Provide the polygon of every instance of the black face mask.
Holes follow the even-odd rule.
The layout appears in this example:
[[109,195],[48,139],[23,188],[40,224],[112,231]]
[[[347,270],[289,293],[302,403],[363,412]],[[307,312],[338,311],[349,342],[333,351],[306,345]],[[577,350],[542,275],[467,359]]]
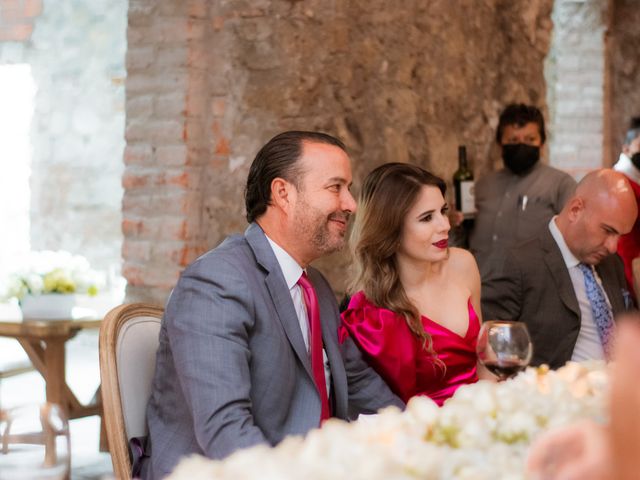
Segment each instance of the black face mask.
[[522,175],[530,170],[540,158],[540,147],[520,143],[518,144],[507,144],[502,146],[502,154],[504,165],[515,174]]
[[636,168],[640,169],[640,152],[636,152],[630,157],[631,161]]

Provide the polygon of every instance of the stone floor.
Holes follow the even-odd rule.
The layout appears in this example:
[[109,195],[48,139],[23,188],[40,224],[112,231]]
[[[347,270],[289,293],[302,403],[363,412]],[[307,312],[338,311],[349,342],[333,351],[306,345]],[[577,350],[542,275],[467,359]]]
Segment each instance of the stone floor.
[[[70,421],[72,480],[110,480],[114,478],[109,454],[99,452],[99,417],[95,416]],[[99,383],[98,344],[98,331],[87,331],[81,333],[67,343],[67,381],[82,404],[90,401]],[[45,398],[44,382],[36,370],[0,379],[0,405],[4,408],[25,404],[43,402]],[[28,364],[28,359],[17,341],[0,337],[0,371],[5,364]],[[3,312],[0,308],[0,317]]]

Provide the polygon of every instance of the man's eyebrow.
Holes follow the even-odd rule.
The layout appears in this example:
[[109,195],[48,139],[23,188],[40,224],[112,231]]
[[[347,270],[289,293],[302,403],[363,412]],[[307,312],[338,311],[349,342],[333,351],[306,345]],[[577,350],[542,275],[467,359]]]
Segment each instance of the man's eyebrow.
[[328,179],[328,183],[336,182],[344,184],[348,183],[346,179],[342,177],[330,177],[332,178]]

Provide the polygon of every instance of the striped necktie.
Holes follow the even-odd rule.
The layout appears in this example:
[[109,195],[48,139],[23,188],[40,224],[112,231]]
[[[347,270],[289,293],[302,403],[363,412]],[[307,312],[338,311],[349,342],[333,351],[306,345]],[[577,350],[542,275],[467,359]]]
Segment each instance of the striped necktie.
[[583,273],[587,298],[589,299],[593,316],[604,350],[606,358],[610,359],[611,350],[614,332],[614,327],[613,316],[608,304],[603,290],[596,280],[593,269],[590,265],[580,263],[578,266]]

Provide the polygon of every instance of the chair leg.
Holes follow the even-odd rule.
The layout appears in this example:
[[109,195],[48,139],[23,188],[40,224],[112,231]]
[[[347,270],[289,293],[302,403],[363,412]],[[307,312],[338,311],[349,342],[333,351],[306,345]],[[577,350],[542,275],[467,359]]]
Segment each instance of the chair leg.
[[104,414],[100,414],[100,430],[99,451],[102,452],[109,452],[108,437],[107,439],[106,430],[104,416]]

